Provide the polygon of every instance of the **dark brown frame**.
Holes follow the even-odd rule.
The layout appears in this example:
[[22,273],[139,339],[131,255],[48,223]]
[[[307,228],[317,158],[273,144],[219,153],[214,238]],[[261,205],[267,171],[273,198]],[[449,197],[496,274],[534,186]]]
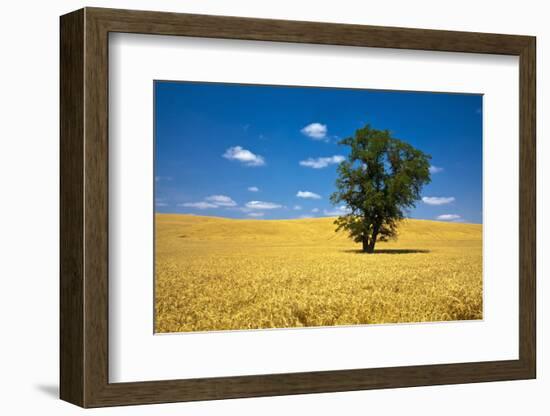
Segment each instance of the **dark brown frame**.
[[[522,36],[275,20],[91,8],[84,8],[61,17],[61,81],[60,102],[61,154],[60,331],[60,395],[62,399],[83,407],[92,407],[326,392],[524,379],[536,378],[536,275],[536,171],[535,116],[536,104],[535,85],[536,41],[534,37]],[[520,56],[520,144],[520,181],[519,356],[518,360],[344,370],[333,371],[123,383],[109,383],[108,375],[108,39],[109,32],[116,32],[356,46],[511,55]]]

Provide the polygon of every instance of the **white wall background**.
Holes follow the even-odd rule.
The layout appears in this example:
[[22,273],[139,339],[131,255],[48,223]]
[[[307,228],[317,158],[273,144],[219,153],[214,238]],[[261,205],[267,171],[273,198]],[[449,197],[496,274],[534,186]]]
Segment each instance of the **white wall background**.
[[542,164],[550,162],[550,147],[545,141],[544,128],[545,104],[550,98],[550,66],[545,66],[550,53],[550,29],[545,1],[527,0],[511,2],[502,0],[472,1],[362,1],[232,0],[223,2],[214,0],[156,0],[84,1],[53,0],[46,2],[21,0],[3,4],[0,22],[2,60],[0,64],[0,183],[2,199],[0,207],[0,319],[2,326],[0,349],[0,409],[3,414],[47,414],[64,415],[79,414],[82,410],[57,399],[58,389],[58,119],[59,57],[58,16],[84,6],[96,6],[272,18],[536,35],[538,39],[538,217],[538,266],[539,360],[537,380],[298,396],[118,408],[85,411],[89,414],[116,415],[200,415],[359,414],[466,415],[493,414],[506,415],[519,414],[546,415],[549,407],[550,365],[544,351],[549,332],[542,330],[549,312],[542,302],[550,299],[550,286],[544,283],[545,265],[544,244],[550,236],[550,227],[541,214],[549,208],[548,192],[542,191],[549,172]]

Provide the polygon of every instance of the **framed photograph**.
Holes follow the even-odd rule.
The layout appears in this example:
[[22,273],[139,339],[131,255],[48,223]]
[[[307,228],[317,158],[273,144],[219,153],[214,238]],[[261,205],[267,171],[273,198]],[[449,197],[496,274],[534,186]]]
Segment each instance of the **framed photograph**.
[[535,37],[91,8],[82,9],[61,17],[61,213],[60,398],[83,407],[93,407],[527,379],[536,377],[535,288],[536,209],[535,144]]

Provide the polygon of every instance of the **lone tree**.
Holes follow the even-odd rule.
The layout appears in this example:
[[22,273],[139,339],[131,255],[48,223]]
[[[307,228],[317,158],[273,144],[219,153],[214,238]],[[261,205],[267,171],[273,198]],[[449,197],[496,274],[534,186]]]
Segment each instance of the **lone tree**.
[[368,125],[356,131],[354,136],[343,139],[338,144],[350,146],[350,153],[347,159],[339,164],[336,185],[338,190],[331,195],[331,201],[335,204],[343,203],[347,208],[347,213],[338,217],[334,222],[337,226],[336,231],[346,229],[353,241],[362,243],[362,252],[373,253],[377,240],[384,241],[396,236],[397,225],[404,217],[403,211],[414,207],[424,185],[430,182],[429,161],[431,157],[407,143],[392,137],[388,130],[375,130]]

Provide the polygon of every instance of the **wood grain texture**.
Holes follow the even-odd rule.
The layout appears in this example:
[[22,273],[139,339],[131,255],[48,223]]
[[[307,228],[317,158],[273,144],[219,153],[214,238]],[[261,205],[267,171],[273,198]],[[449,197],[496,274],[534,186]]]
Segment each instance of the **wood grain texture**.
[[520,359],[529,370],[532,378],[536,378],[536,41],[533,37],[528,45],[523,49],[520,55],[520,102],[519,106],[520,120],[520,144],[519,148],[520,164],[520,179],[519,192],[520,196],[519,219],[520,241],[519,247],[520,311],[519,323],[520,353]]
[[108,379],[108,231],[108,46],[108,33],[99,27],[99,22],[86,12],[85,29],[85,42],[86,48],[84,53],[86,65],[84,69],[85,89],[85,108],[84,149],[85,167],[84,180],[85,188],[84,205],[85,255],[84,259],[85,317],[84,327],[86,336],[84,352],[86,366],[85,381],[85,407],[96,401]]
[[83,379],[85,373],[84,362],[82,353],[84,344],[84,321],[83,306],[84,302],[83,273],[84,238],[83,219],[84,213],[83,209],[84,187],[83,180],[84,164],[83,149],[84,127],[84,80],[83,76],[84,62],[84,11],[78,11],[61,19],[60,26],[60,164],[60,397],[65,400],[82,406],[84,404]]
[[235,39],[321,44],[443,51],[518,55],[529,42],[530,37],[524,36],[419,29],[311,22],[203,15],[93,8],[86,8],[87,13],[102,24],[105,30],[117,32],[216,38]]
[[[61,17],[61,398],[83,407],[91,407],[312,393],[535,378],[536,373],[535,296],[536,201],[535,186],[535,37],[350,25],[105,9],[87,8]],[[519,360],[351,370],[127,383],[109,383],[108,378],[108,32],[117,32],[354,46],[515,55],[520,56],[520,267],[519,274],[520,296]]]

